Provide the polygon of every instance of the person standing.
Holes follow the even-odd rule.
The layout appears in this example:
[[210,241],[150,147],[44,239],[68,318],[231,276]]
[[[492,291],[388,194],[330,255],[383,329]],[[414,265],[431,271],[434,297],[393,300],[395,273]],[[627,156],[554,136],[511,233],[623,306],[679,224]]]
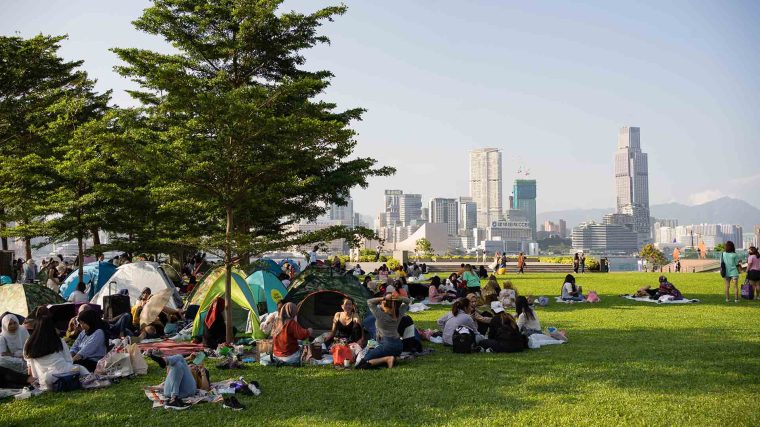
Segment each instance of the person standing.
[[738,286],[739,270],[740,267],[738,255],[736,254],[734,242],[728,240],[725,244],[725,252],[722,253],[721,258],[722,261],[725,265],[725,273],[724,277],[725,287],[725,298],[726,302],[729,302],[730,285],[733,280],[734,287],[735,303],[739,303],[739,290]]
[[580,265],[581,273],[585,273],[585,254],[583,253],[581,253],[580,258]]
[[526,261],[525,256],[523,252],[520,252],[518,256],[517,261],[518,273],[523,274],[524,274],[525,262]]
[[319,248],[319,246],[314,246],[313,250],[309,252],[308,253],[308,265],[312,265],[316,264],[318,258],[317,257],[317,252]]
[[749,248],[747,279],[750,284],[754,289],[754,300],[760,300],[760,255],[756,246],[752,246]]
[[580,258],[578,253],[575,253],[573,261],[573,267],[574,273],[578,274],[579,270]]
[[24,268],[24,283],[33,283],[36,279],[38,271],[37,266],[34,261],[34,260],[30,258],[26,262]]

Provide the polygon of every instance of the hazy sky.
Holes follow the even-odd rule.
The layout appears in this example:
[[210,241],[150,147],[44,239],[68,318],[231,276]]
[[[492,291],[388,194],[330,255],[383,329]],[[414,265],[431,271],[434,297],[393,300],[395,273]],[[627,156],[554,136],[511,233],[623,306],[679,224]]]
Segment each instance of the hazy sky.
[[[360,132],[357,153],[398,168],[394,177],[372,180],[369,189],[353,191],[355,210],[374,216],[381,208],[384,188],[423,194],[423,199],[468,195],[468,150],[480,147],[497,147],[503,150],[505,200],[520,164],[524,164],[538,182],[538,212],[577,207],[614,207],[613,160],[619,126],[640,126],[642,149],[649,154],[651,204],[672,201],[699,203],[728,194],[760,205],[760,2],[674,1],[598,2],[385,0],[381,1],[347,1],[349,12],[323,28],[333,43],[307,52],[310,68],[329,69],[336,75],[326,97],[344,107],[363,107],[369,110],[355,128]],[[84,68],[99,81],[99,89],[115,89],[114,102],[123,106],[135,104],[123,90],[132,84],[111,71],[117,60],[108,48],[133,46],[166,49],[165,42],[136,31],[130,24],[150,2],[134,0],[0,1],[0,30],[4,34],[69,34],[61,51],[67,59],[85,59]],[[286,1],[284,8],[308,11],[334,3],[321,0]]]

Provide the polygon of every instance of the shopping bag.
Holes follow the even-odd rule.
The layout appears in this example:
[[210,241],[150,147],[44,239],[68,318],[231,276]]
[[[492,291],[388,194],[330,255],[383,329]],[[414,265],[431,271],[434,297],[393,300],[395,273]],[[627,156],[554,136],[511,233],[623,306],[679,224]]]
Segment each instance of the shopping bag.
[[127,351],[129,355],[129,358],[134,374],[139,375],[143,375],[147,374],[148,370],[148,366],[139,349],[136,344],[131,344],[127,347]]

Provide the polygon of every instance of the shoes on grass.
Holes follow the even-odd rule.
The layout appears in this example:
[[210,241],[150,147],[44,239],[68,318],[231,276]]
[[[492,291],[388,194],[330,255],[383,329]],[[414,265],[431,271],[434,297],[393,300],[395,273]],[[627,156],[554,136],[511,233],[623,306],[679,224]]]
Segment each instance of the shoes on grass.
[[166,402],[164,406],[165,409],[180,410],[188,409],[191,406],[180,399],[175,397]]
[[223,407],[237,411],[240,411],[244,409],[244,406],[233,396],[225,396],[224,399]]

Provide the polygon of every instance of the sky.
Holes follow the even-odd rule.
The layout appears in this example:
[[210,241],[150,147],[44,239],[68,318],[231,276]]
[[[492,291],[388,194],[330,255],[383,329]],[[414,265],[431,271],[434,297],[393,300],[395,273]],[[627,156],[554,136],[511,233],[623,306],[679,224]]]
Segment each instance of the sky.
[[[352,190],[355,211],[374,216],[383,208],[383,191],[388,188],[423,194],[423,198],[468,196],[468,150],[488,146],[502,149],[505,201],[519,169],[529,169],[538,186],[537,211],[615,206],[613,160],[620,126],[640,126],[642,150],[649,155],[650,204],[677,202],[695,205],[724,196],[738,197],[760,207],[760,25],[760,1],[648,1],[626,2],[592,1],[346,1],[349,11],[321,28],[332,42],[305,52],[309,69],[327,69],[335,75],[324,97],[343,108],[362,107],[368,111],[353,127],[358,131],[356,156],[369,156],[398,169],[395,176],[371,179],[369,188]],[[143,0],[114,0],[22,1],[0,0],[0,34],[69,34],[60,51],[66,59],[84,59],[84,69],[98,81],[98,90],[114,89],[114,103],[123,106],[137,105],[124,90],[135,86],[112,70],[118,61],[111,47],[133,47],[168,50],[164,40],[137,31],[131,24],[150,3]],[[286,0],[282,9],[308,12],[336,3],[321,0]]]

